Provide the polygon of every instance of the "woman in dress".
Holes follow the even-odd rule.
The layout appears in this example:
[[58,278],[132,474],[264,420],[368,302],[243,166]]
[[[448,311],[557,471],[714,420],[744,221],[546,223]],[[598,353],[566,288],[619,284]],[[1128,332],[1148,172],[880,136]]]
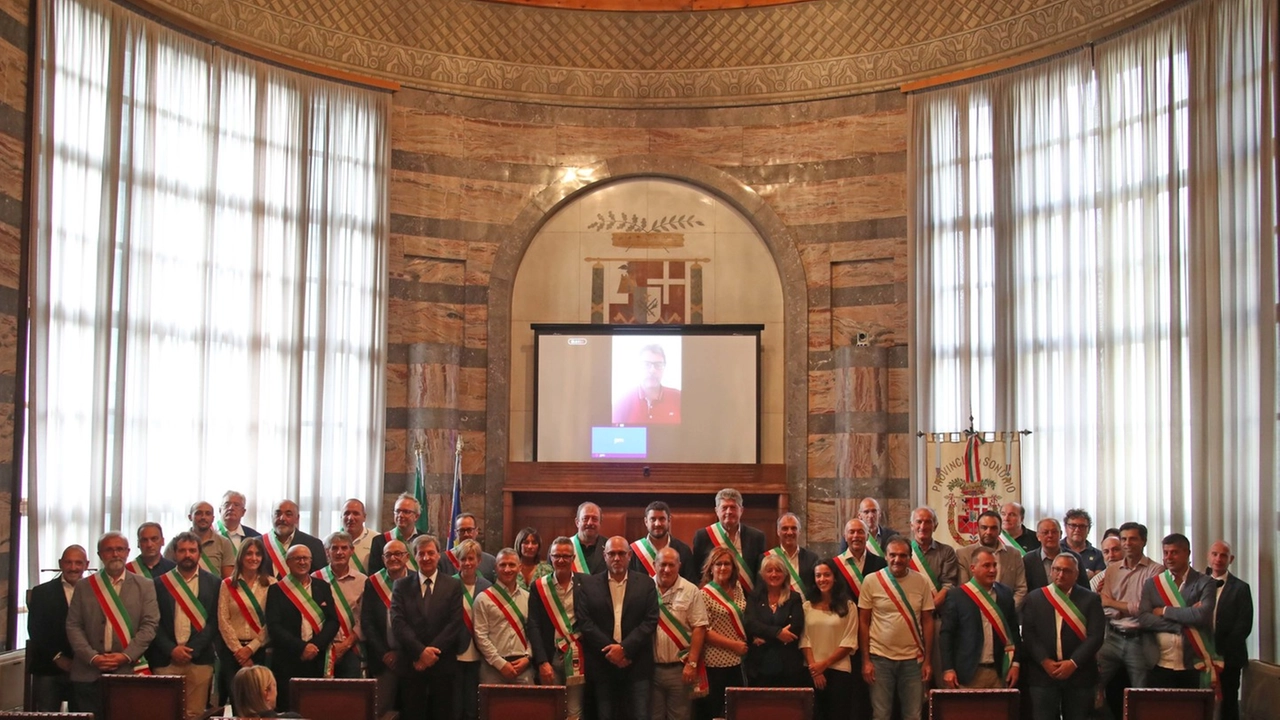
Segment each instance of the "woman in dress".
[[815,566],[813,586],[804,605],[805,627],[800,643],[815,691],[814,720],[835,720],[852,716],[858,718],[870,716],[871,710],[867,688],[859,673],[853,672],[850,656],[858,650],[858,613],[845,583],[838,581],[832,559],[820,560]]
[[783,558],[773,553],[767,553],[761,563],[758,584],[747,603],[745,615],[747,630],[751,640],[746,666],[748,684],[754,687],[809,687],[809,678],[804,669],[803,654],[799,647],[799,640],[804,628],[803,597],[790,589],[790,576]]
[[266,647],[269,638],[264,615],[268,589],[276,580],[269,573],[261,572],[266,553],[264,543],[258,536],[244,539],[238,551],[232,576],[224,580],[218,599],[218,629],[222,642],[216,644],[221,666],[219,686],[220,696],[227,699],[231,696],[232,680],[239,668],[263,665],[266,661]]
[[517,551],[520,563],[517,575],[517,585],[522,589],[529,591],[537,579],[543,576],[552,574],[553,568],[547,560],[539,560],[542,556],[542,542],[537,531],[531,527],[526,527],[518,532],[515,539],[514,547]]
[[459,668],[454,701],[455,717],[461,720],[478,720],[478,689],[482,656],[475,647],[473,638],[472,605],[476,597],[492,584],[476,572],[482,550],[475,540],[465,540],[455,547],[454,552],[459,562],[459,572],[457,576],[463,585],[464,620],[467,630],[457,656]]
[[725,717],[725,688],[743,686],[742,661],[748,650],[746,629],[743,615],[745,600],[739,585],[739,570],[731,550],[719,546],[710,552],[703,568],[702,588],[709,621],[703,660],[706,668],[709,690],[707,696],[696,701],[698,720],[709,720]]

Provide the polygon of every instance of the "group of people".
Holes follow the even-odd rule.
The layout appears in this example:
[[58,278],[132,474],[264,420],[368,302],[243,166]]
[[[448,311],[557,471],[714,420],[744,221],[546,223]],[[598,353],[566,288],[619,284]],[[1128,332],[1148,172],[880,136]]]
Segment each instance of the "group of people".
[[1211,545],[1205,574],[1191,567],[1189,541],[1177,532],[1162,538],[1163,564],[1146,557],[1147,528],[1127,522],[1093,547],[1089,513],[1071,509],[1063,520],[1043,518],[1032,534],[1015,502],[976,517],[977,543],[957,549],[936,540],[937,513],[925,506],[911,512],[911,530],[901,535],[883,525],[880,503],[868,497],[844,527],[844,550],[827,559],[800,545],[800,520],[789,512],[777,519],[779,545],[770,549],[765,533],[742,522],[743,497],[727,487],[714,498],[717,522],[696,531],[691,546],[671,535],[671,508],[655,501],[644,510],[645,536],[637,540],[600,536],[601,509],[589,501],[576,509],[576,533],[546,543],[532,527],[521,530],[512,546],[490,555],[480,546],[475,516],[457,516],[454,547],[415,529],[422,510],[410,494],[395,500],[393,529],[381,533],[367,530],[363,503],[350,499],[343,508],[343,529],[322,540],[299,530],[297,503],[277,503],[266,535],[242,525],[246,498],[228,491],[218,514],[206,501],[190,506],[190,526],[166,544],[159,524],[145,523],[137,529],[138,555],[129,561],[129,538],[111,531],[98,540],[99,571],[86,577],[87,553],[77,545],[63,551],[60,577],[32,589],[29,620],[32,665],[38,709],[54,709],[66,698],[73,709],[98,713],[101,674],[139,672],[184,676],[189,720],[228,700],[241,717],[285,717],[293,677],[370,677],[379,681],[379,714],[394,707],[406,718],[476,720],[479,683],[565,684],[569,719],[700,720],[723,717],[726,687],[813,687],[816,719],[919,717],[927,688],[1021,688],[1036,718],[1086,718],[1096,711],[1101,690],[1122,671],[1136,687],[1215,687],[1222,695],[1222,718],[1238,718],[1238,688],[1253,611],[1249,586],[1228,572],[1234,557],[1225,541]]

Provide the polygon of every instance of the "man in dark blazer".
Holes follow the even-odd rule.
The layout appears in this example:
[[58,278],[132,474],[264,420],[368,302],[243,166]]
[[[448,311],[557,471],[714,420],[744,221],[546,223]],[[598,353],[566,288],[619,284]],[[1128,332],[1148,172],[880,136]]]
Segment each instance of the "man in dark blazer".
[[[1017,649],[1021,641],[1012,590],[996,582],[998,563],[993,553],[984,549],[975,553],[970,568],[972,582],[959,586],[949,593],[943,607],[943,621],[940,633],[942,673],[941,686],[945,688],[960,688],[991,689],[1016,686],[1019,673],[1020,656]],[[990,598],[997,609],[994,623],[984,610],[982,601]],[[1009,634],[1005,640],[1001,640],[1001,631]],[[1013,657],[1008,656],[1010,646],[1013,650]]]
[[286,552],[295,545],[306,546],[310,551],[312,571],[318,570],[327,566],[327,556],[323,541],[298,529],[299,509],[297,503],[290,500],[284,500],[277,504],[273,512],[273,531],[263,538],[264,544],[268,545],[268,554],[264,560],[261,572],[269,573],[280,579],[289,573],[292,569],[278,567],[272,557],[272,549],[273,543],[277,544]]
[[[1054,589],[1047,586],[1030,592],[1022,607],[1022,656],[1025,662],[1023,671],[1035,720],[1085,720],[1091,710],[1098,678],[1097,654],[1105,639],[1106,621],[1099,595],[1077,585],[1081,574],[1079,561],[1074,554],[1061,553],[1054,559],[1052,567],[1053,585],[1068,597],[1070,602],[1084,619],[1083,639],[1069,622],[1059,620],[1059,612],[1051,599]],[[1062,608],[1072,617],[1076,617],[1065,603]]]
[[734,488],[724,488],[716,494],[715,507],[718,522],[708,527],[697,530],[694,536],[693,547],[694,561],[697,567],[702,568],[713,547],[721,543],[722,539],[728,537],[728,543],[742,556],[746,566],[740,577],[740,583],[745,591],[755,586],[760,563],[767,546],[765,534],[761,531],[741,523],[741,514],[744,507],[742,495]]
[[[566,655],[558,645],[556,626],[552,619],[557,601],[564,607],[567,617],[566,630],[573,634],[575,622],[573,600],[579,593],[582,582],[589,575],[573,572],[574,547],[569,537],[556,537],[550,544],[548,555],[554,572],[546,578],[546,588],[540,578],[530,589],[529,609],[527,631],[535,668],[541,685],[567,685],[567,717],[581,717],[584,690],[580,652],[574,663],[571,655],[566,667]],[[546,606],[549,600],[554,607]]]
[[278,707],[283,710],[289,709],[289,682],[293,677],[318,678],[323,676],[326,654],[339,629],[332,591],[327,583],[311,576],[312,553],[306,545],[293,545],[287,552],[288,575],[267,591],[266,620],[273,652],[271,665],[278,687]]
[[73,652],[67,637],[66,623],[68,608],[75,586],[83,576],[88,564],[86,551],[80,545],[71,545],[64,550],[59,561],[60,575],[31,589],[27,600],[28,620],[27,669],[32,676],[33,710],[40,712],[58,712],[62,702],[71,700],[71,685],[69,672],[72,664]]
[[366,643],[367,675],[378,682],[378,706],[376,716],[381,717],[394,708],[398,708],[397,655],[390,633],[390,610],[392,591],[395,583],[408,575],[407,546],[397,539],[385,544],[382,550],[383,569],[368,576],[360,608],[362,633]]
[[1217,541],[1210,547],[1208,573],[1213,579],[1217,587],[1217,598],[1214,615],[1214,641],[1216,649],[1225,664],[1220,676],[1222,699],[1220,720],[1238,720],[1240,680],[1242,671],[1248,663],[1247,639],[1253,627],[1254,609],[1250,585],[1227,571],[1235,558],[1230,545],[1224,541]]
[[[393,517],[394,527],[388,531],[375,535],[370,546],[368,573],[370,577],[384,567],[383,551],[388,542],[398,541],[411,548],[413,541],[418,536],[417,523],[421,513],[421,508],[417,499],[411,493],[402,493],[397,498],[393,506]],[[408,561],[408,569],[416,573],[416,558],[410,557]]]
[[[594,691],[596,702],[596,720],[647,720],[653,667],[653,643],[659,612],[654,581],[644,574],[629,571],[630,555],[629,543],[622,536],[610,537],[605,546],[607,573],[592,575],[583,579],[574,596],[575,628],[581,634],[586,676]],[[620,619],[615,622],[615,594],[620,591]]]
[[[192,532],[181,532],[174,539],[172,545],[177,568],[154,579],[160,616],[156,636],[146,654],[155,675],[183,675],[186,691],[186,720],[202,717],[206,709],[213,678],[215,654],[214,642],[217,637],[218,597],[221,584],[220,579],[201,568],[201,539]],[[205,613],[202,620],[198,608],[190,608],[196,620],[179,604],[178,596],[187,601],[186,591],[194,590],[197,601]],[[202,627],[196,628],[196,621],[202,622]]]
[[[1142,589],[1138,619],[1145,632],[1142,637],[1144,657],[1150,669],[1146,687],[1196,689],[1201,685],[1201,672],[1194,667],[1201,659],[1194,644],[1187,636],[1188,629],[1198,631],[1207,639],[1212,638],[1214,610],[1217,598],[1217,586],[1213,579],[1198,572],[1190,566],[1190,541],[1181,533],[1173,533],[1161,540],[1165,572],[1146,581]],[[1168,603],[1160,588],[1163,580],[1171,580],[1185,602],[1185,607],[1176,607]],[[1181,640],[1181,658],[1170,657],[1170,648],[1176,648],[1176,640]]]
[[644,521],[647,533],[644,537],[632,543],[632,558],[630,569],[639,572],[643,572],[653,577],[656,573],[656,556],[659,551],[668,546],[675,549],[681,560],[680,575],[696,585],[701,585],[702,568],[696,565],[691,547],[671,534],[671,512],[668,504],[662,501],[653,501],[645,508]]
[[814,585],[814,569],[819,559],[815,552],[799,546],[800,521],[795,514],[788,512],[779,517],[776,527],[780,545],[768,551],[777,554],[784,559],[792,589],[805,597]]
[[888,567],[886,560],[881,556],[869,551],[867,545],[869,535],[864,522],[860,519],[856,518],[847,521],[843,538],[846,549],[832,559],[838,572],[840,580],[848,587],[855,606],[861,594],[861,583],[858,578],[867,578],[873,573]]
[[[1075,555],[1081,567],[1086,567],[1082,556],[1066,547],[1062,540],[1062,531],[1058,520],[1050,517],[1038,521],[1036,536],[1041,546],[1027,553],[1022,557],[1028,592],[1049,585],[1051,580],[1046,570],[1060,552]],[[1087,573],[1080,573],[1077,580],[1082,588],[1088,589]]]
[[413,550],[418,563],[418,571],[396,581],[392,594],[391,626],[397,649],[404,710],[401,717],[411,720],[454,720],[454,683],[457,673],[456,657],[462,633],[466,632],[463,617],[463,595],[461,582],[440,570],[440,544],[434,536],[423,534],[414,539]]

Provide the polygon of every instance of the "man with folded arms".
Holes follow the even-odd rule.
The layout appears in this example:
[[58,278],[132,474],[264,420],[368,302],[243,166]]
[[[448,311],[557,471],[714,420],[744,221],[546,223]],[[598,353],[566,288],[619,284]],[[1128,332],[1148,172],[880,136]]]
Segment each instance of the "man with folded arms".
[[396,669],[397,655],[390,631],[390,617],[391,595],[395,582],[407,575],[407,547],[399,541],[391,541],[382,548],[383,569],[369,576],[366,580],[360,611],[363,636],[366,642],[368,676],[378,681],[378,701],[377,716],[381,717],[394,708],[398,707]]
[[997,562],[991,551],[983,549],[975,553],[970,571],[971,579],[951,592],[942,611],[943,621],[940,634],[942,671],[941,688],[996,689],[1016,686],[1020,670],[1018,621],[1011,590],[996,582]]
[[480,682],[486,684],[535,684],[535,674],[532,664],[532,652],[526,631],[529,594],[518,586],[516,580],[519,564],[518,556],[514,548],[504,548],[496,554],[496,582],[476,597],[473,607],[474,635],[476,647],[485,660],[480,667]]
[[1217,598],[1217,583],[1210,577],[1200,573],[1190,566],[1190,541],[1181,533],[1173,533],[1162,539],[1164,571],[1144,583],[1139,612],[1139,622],[1148,633],[1144,636],[1144,650],[1150,666],[1146,687],[1184,688],[1217,687],[1219,683],[1217,666],[1220,662],[1212,644],[1214,608]]
[[1105,611],[1111,610],[1106,636],[1098,657],[1101,687],[1103,691],[1122,666],[1127,670],[1130,687],[1147,687],[1147,675],[1152,663],[1146,657],[1142,639],[1144,632],[1138,617],[1144,584],[1164,571],[1164,567],[1145,556],[1148,528],[1136,522],[1126,522],[1120,526],[1122,561],[1108,565],[1105,580],[1099,594]]
[[702,651],[709,623],[703,594],[696,585],[680,576],[680,556],[674,548],[666,547],[658,552],[655,581],[658,593],[659,617],[654,643],[654,669],[651,694],[651,712],[653,720],[689,720],[692,713],[693,688],[704,684],[705,673],[700,670]]
[[175,537],[171,546],[176,559],[176,569],[154,578],[159,614],[157,633],[147,652],[148,661],[156,675],[179,675],[184,678],[187,720],[201,717],[206,709],[213,678],[217,632],[217,605],[221,583],[219,578],[201,567],[201,542],[193,532],[182,532]]
[[902,720],[919,720],[924,686],[931,677],[930,658],[934,634],[933,623],[933,593],[924,577],[909,569],[911,550],[908,540],[896,536],[885,545],[888,567],[866,576],[859,599],[859,647],[861,652],[863,679],[870,686],[874,720],[890,720],[895,694],[900,704]]
[[584,684],[580,635],[575,629],[575,592],[585,575],[573,572],[574,545],[568,537],[561,536],[554,539],[550,545],[549,556],[554,573],[538,579],[531,590],[529,621],[529,637],[541,685],[567,685],[567,719],[576,720],[581,716]]
[[324,581],[329,585],[335,600],[335,611],[339,624],[339,630],[330,648],[328,661],[332,666],[333,676],[337,678],[355,679],[361,677],[361,660],[357,643],[362,637],[360,608],[366,583],[366,576],[352,568],[352,547],[351,536],[345,532],[335,532],[324,541],[329,562],[327,566],[313,573],[313,577]]
[[318,678],[326,676],[326,654],[339,629],[332,590],[326,582],[311,576],[312,550],[304,545],[294,545],[286,552],[287,575],[268,589],[266,619],[273,650],[272,670],[277,682],[279,707],[290,709],[289,682],[293,677]]
[[126,570],[143,576],[151,580],[172,570],[176,567],[176,563],[170,559],[163,557],[164,542],[163,531],[159,523],[153,522],[144,522],[137,529],[137,538],[139,553],[133,560],[126,563]]
[[1090,712],[1098,677],[1097,653],[1104,642],[1106,623],[1099,596],[1077,584],[1080,570],[1078,556],[1062,553],[1054,558],[1051,568],[1051,584],[1029,593],[1022,607],[1023,656],[1026,660],[1024,673],[1035,720],[1085,720]]

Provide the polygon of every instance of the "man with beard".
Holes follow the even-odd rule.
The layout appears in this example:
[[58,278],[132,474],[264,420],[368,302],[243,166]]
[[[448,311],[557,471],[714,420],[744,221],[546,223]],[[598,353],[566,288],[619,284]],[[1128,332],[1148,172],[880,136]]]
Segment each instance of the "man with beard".
[[672,518],[669,506],[663,501],[653,501],[645,508],[644,521],[647,532],[646,536],[631,544],[632,554],[630,570],[647,573],[652,577],[656,575],[657,554],[666,547],[671,547],[678,555],[681,567],[680,572],[681,576],[697,584],[701,581],[701,572],[695,565],[691,547],[669,533]]
[[604,572],[606,568],[599,531],[599,526],[601,519],[601,511],[599,506],[591,502],[584,502],[578,507],[575,519],[575,524],[578,531],[571,539],[574,549],[573,572],[595,574]]
[[[285,560],[286,552],[295,545],[302,545],[310,551],[310,565],[312,569],[319,570],[327,565],[326,554],[323,541],[296,528],[299,518],[299,506],[292,500],[282,500],[275,508],[273,514],[273,530],[262,537],[267,550],[267,559],[262,571],[281,579],[289,573],[289,568]],[[282,695],[288,691],[282,690]]]
[[80,545],[71,545],[65,549],[59,561],[60,575],[31,589],[28,603],[29,665],[28,670],[32,677],[33,709],[38,712],[58,712],[62,702],[71,700],[70,672],[73,654],[67,636],[66,621],[70,602],[76,585],[81,579],[88,565],[87,554]]
[[[454,547],[468,540],[475,542],[480,546],[478,521],[472,513],[460,513],[454,521]],[[482,549],[478,557],[477,572],[489,582],[494,582],[496,578],[496,557]],[[449,574],[457,574],[460,569],[455,553],[452,548],[442,553],[440,560],[440,569]]]
[[70,674],[73,690],[73,712],[92,712],[97,717],[102,717],[100,678],[103,673],[132,673],[149,671],[144,655],[156,635],[159,616],[154,582],[124,570],[130,544],[120,532],[109,531],[100,538],[96,549],[103,569],[77,583],[68,611],[67,634],[74,658]]
[[186,720],[198,719],[205,712],[213,679],[218,595],[221,583],[217,577],[200,567],[201,545],[199,537],[190,532],[182,532],[175,537],[171,546],[176,560],[176,568],[154,579],[159,613],[159,621],[155,638],[147,652],[148,661],[157,675],[179,675],[184,678],[186,705]]
[[369,677],[378,680],[378,700],[377,717],[381,717],[392,709],[398,707],[396,670],[397,654],[390,632],[391,593],[395,582],[407,575],[407,547],[399,541],[394,540],[384,545],[382,553],[383,569],[367,577],[360,610],[362,626],[367,650],[367,672]]
[[[223,578],[229,577],[234,570],[236,549],[228,539],[213,530],[214,516],[213,506],[209,502],[199,501],[190,506],[188,518],[192,523],[191,532],[199,539],[200,547],[199,560],[204,570]],[[177,561],[172,543],[165,553],[167,559]]]
[[318,678],[324,675],[326,655],[339,629],[332,590],[326,582],[311,577],[312,553],[306,545],[292,545],[285,554],[288,574],[267,591],[266,620],[273,650],[271,668],[277,682],[280,708],[290,709],[289,682],[293,677]]

